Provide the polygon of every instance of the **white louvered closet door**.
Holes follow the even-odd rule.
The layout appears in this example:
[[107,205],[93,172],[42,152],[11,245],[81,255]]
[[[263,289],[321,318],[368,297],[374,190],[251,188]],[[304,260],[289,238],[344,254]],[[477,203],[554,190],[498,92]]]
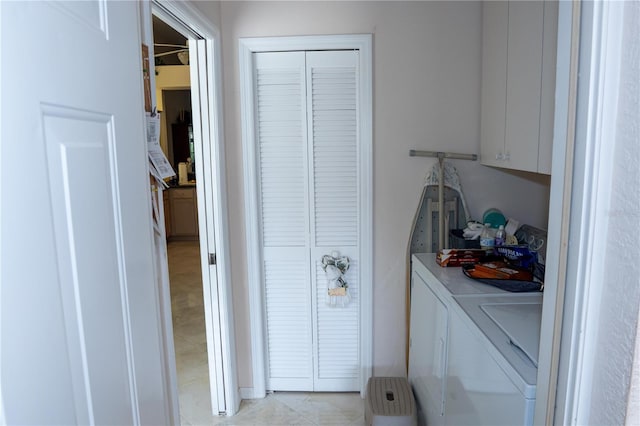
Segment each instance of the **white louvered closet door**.
[[313,388],[312,329],[309,272],[309,234],[306,112],[305,69],[305,52],[288,52],[284,53],[260,53],[255,55],[256,102],[259,184],[263,271],[263,289],[265,316],[267,361],[267,388],[271,390],[309,390]]
[[[310,182],[311,254],[312,270],[314,342],[314,391],[359,391],[359,281],[358,172],[357,73],[358,53],[354,51],[325,52],[308,52],[306,56],[307,110]],[[350,268],[345,277],[351,301],[344,306],[330,306],[326,304],[327,281],[321,266],[321,257],[336,251],[351,258]]]
[[[267,352],[267,390],[359,391],[359,361],[358,184],[357,71],[357,51],[340,52],[283,52],[255,54],[256,134],[258,156],[260,221],[262,245],[266,348]],[[334,251],[351,258],[351,267],[345,278],[348,283],[351,300],[344,306],[326,306],[327,283],[321,264],[321,257]]]

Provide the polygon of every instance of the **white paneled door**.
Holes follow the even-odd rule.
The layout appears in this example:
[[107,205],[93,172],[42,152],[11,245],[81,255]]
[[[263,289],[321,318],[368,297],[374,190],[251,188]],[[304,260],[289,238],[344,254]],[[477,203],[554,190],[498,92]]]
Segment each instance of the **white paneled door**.
[[[274,52],[254,54],[258,196],[267,356],[267,390],[360,391],[360,316],[358,259],[360,251],[359,223],[358,98],[358,51],[321,51],[317,52]],[[327,304],[327,279],[321,263],[322,257],[336,252],[351,259],[351,266],[345,277],[348,284],[349,301]]]
[[138,3],[109,1],[43,2],[0,2],[1,36],[2,179],[1,208],[1,401],[0,420],[10,424],[169,424],[167,393],[164,386],[153,260],[150,195],[143,118],[142,74]]

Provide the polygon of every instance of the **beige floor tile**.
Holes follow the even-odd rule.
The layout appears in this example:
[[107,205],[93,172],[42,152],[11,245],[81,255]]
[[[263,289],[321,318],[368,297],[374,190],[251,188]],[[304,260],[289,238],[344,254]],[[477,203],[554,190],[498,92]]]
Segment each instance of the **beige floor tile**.
[[260,400],[254,400],[248,404],[244,400],[239,413],[236,416],[230,417],[219,425],[235,425],[239,426],[250,425],[311,425],[315,424],[308,420],[301,414],[292,409],[285,404],[272,397],[268,397]]
[[211,410],[211,404],[209,394],[209,380],[206,378],[179,385],[179,395],[180,411],[181,417],[185,419],[190,425],[209,425],[214,424],[214,419]]
[[183,425],[190,425],[213,424],[215,419],[212,415],[211,410],[204,316],[204,308],[198,242],[170,242],[168,246],[170,283],[176,365],[178,380],[181,421]]
[[281,401],[297,412],[301,413],[308,420],[315,424],[338,425],[347,425],[359,419],[364,413],[364,406],[363,401],[358,393],[282,393],[276,392],[272,397]]
[[357,419],[351,423],[350,422],[350,426],[366,426],[366,424],[364,414]]

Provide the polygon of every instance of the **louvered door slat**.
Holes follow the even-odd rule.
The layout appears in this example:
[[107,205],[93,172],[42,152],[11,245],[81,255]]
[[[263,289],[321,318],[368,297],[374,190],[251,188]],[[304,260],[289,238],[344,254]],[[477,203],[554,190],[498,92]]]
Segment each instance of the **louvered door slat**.
[[315,268],[317,287],[316,292],[318,301],[316,309],[317,323],[317,377],[321,380],[347,382],[356,380],[359,376],[359,298],[358,263],[352,260],[349,270],[345,276],[347,282],[351,300],[345,307],[330,307],[325,302],[327,291],[325,273],[319,261]]
[[[356,246],[358,237],[357,226],[358,207],[357,176],[357,127],[356,114],[357,92],[355,63],[348,67],[332,64],[330,59],[323,62],[307,65],[312,69],[306,73],[311,82],[312,136],[314,210],[313,217],[315,246]],[[353,55],[353,52],[331,52],[332,56],[337,53],[341,56]],[[338,58],[339,64],[344,59]]]
[[312,334],[310,312],[311,306],[309,298],[309,266],[307,256],[295,249],[272,249],[265,255],[264,268],[264,277],[266,324],[267,364],[268,382],[269,389],[288,390],[311,390],[313,385],[312,344],[311,346]]
[[259,146],[259,158],[262,231],[262,240],[264,248],[275,247],[303,247],[307,244],[308,224],[306,205],[307,190],[306,177],[306,107],[304,87],[304,55],[297,53],[266,53],[256,55],[256,74],[257,138]]
[[310,337],[307,287],[304,282],[308,281],[307,265],[305,261],[292,261],[266,260],[264,267],[268,352],[273,355],[269,357],[269,374],[271,378],[308,378],[311,369],[309,343]]

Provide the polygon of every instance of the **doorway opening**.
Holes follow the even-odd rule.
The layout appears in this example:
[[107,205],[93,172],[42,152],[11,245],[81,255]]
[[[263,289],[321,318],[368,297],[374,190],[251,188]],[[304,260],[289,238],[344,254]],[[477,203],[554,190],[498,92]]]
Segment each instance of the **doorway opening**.
[[224,158],[222,135],[219,32],[190,4],[159,1],[151,2],[147,23],[147,39],[152,38],[154,43],[152,81],[155,85],[155,104],[160,114],[160,144],[177,175],[162,192],[165,232],[158,244],[158,265],[162,272],[161,293],[161,310],[165,339],[164,352],[169,385],[173,393],[174,412],[181,412],[181,420],[174,416],[174,421],[197,423],[210,420],[212,415],[236,413],[240,402],[235,377],[235,348],[229,271]]
[[188,39],[154,14],[153,29],[157,112],[160,116],[160,145],[177,175],[168,181],[169,187],[163,191],[163,198],[171,307],[171,319],[172,323],[180,417],[181,423],[195,421],[212,412],[204,301],[203,284],[200,260],[200,246],[197,209],[196,176],[194,168],[195,152],[193,132],[192,107]]

